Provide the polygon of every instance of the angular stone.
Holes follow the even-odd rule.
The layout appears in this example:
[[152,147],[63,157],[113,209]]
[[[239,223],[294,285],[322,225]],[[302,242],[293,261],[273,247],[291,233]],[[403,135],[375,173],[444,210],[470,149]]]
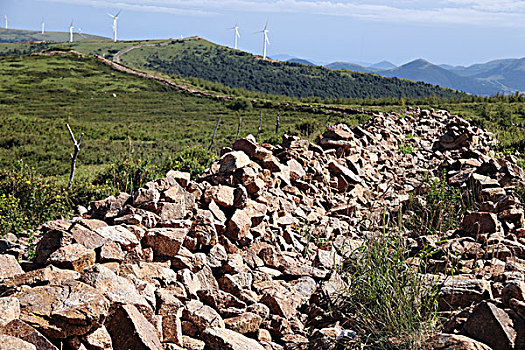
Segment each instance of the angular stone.
[[184,239],[188,233],[187,229],[179,228],[181,229],[173,228],[157,228],[148,230],[143,240],[144,246],[152,248],[155,255],[169,257],[175,257],[179,251]]
[[58,350],[50,341],[34,328],[24,322],[17,319],[12,321],[3,327],[0,332],[6,335],[15,337],[23,340],[35,346],[37,350]]
[[466,214],[461,225],[461,229],[466,232],[473,236],[479,233],[495,233],[500,232],[500,225],[497,218],[497,214],[486,212],[475,212],[470,214]]
[[14,256],[10,255],[0,255],[0,280],[6,278],[14,277],[15,276],[19,274],[23,274],[24,272]]
[[306,175],[306,173],[303,167],[297,160],[293,159],[292,159],[287,162],[287,163],[290,173],[290,180],[295,181],[303,179]]
[[493,304],[489,302],[485,302],[478,305],[473,311],[466,323],[463,329],[467,335],[488,345],[495,350],[502,350],[513,349],[516,338],[516,332],[513,328],[513,323],[509,316],[505,311],[498,308]]
[[35,251],[35,262],[40,265],[45,264],[50,255],[55,251],[61,247],[66,246],[72,243],[73,238],[68,232],[61,230],[52,229],[44,233],[37,245]]
[[210,327],[215,327],[224,328],[225,326],[223,319],[221,317],[214,309],[207,305],[205,305],[201,302],[196,300],[192,300],[186,304],[183,310],[183,319],[192,322],[201,332]]
[[213,327],[205,330],[202,334],[203,339],[207,346],[211,350],[264,350],[265,348],[256,341],[236,332],[225,328]]
[[0,335],[0,350],[36,350],[36,347],[34,345],[15,337],[4,335]]
[[76,335],[82,335],[100,326],[108,314],[109,302],[99,291],[86,284],[76,281],[65,281],[60,285],[42,286],[24,290],[14,295],[20,300],[21,314],[20,319],[39,330],[46,336],[52,338],[65,338]]
[[182,187],[186,188],[191,180],[191,175],[189,174],[191,173],[172,170],[170,170],[166,175],[167,178],[172,178],[176,180]]
[[106,227],[102,227],[96,230],[96,232],[105,238],[119,244],[124,248],[128,248],[138,246],[140,242],[136,236],[130,231],[122,226],[108,226]]
[[201,340],[189,337],[185,335],[182,336],[183,340],[184,348],[188,350],[204,350],[206,344]]
[[251,227],[252,222],[250,216],[243,210],[237,209],[230,220],[228,221],[226,235],[230,238],[236,240],[240,240],[248,234]]
[[176,314],[171,314],[162,316],[162,326],[163,342],[169,342],[174,343],[180,346],[184,346],[183,341],[182,326],[180,316],[182,315]]
[[102,294],[110,301],[112,305],[119,304],[128,304],[133,305],[140,309],[144,313],[151,314],[150,307],[148,303],[143,296],[141,296],[132,282],[125,278],[117,275],[107,267],[100,265],[95,265],[84,271],[82,275],[81,280],[95,289]]
[[159,208],[157,214],[159,215],[162,222],[167,222],[171,221],[184,219],[188,211],[185,205],[179,203],[163,202],[158,203]]
[[80,272],[85,268],[94,264],[96,260],[96,255],[94,250],[88,249],[82,245],[78,244],[73,244],[60,248],[50,255],[48,262],[60,268],[68,269]]
[[0,299],[0,329],[7,324],[13,320],[18,319],[20,315],[20,304],[18,299],[13,297],[4,297]]
[[125,304],[117,308],[108,320],[105,325],[111,337],[114,350],[162,350],[163,348],[153,325],[132,305]]
[[133,201],[133,206],[140,206],[149,203],[156,203],[160,200],[160,195],[159,191],[155,189],[151,189],[139,188],[137,192],[135,193]]
[[351,170],[337,162],[333,160],[329,160],[328,166],[331,172],[337,175],[341,175],[344,176],[345,180],[349,182],[351,184],[357,184],[362,182],[361,178],[357,175],[352,172]]
[[238,316],[226,319],[224,321],[226,328],[230,329],[238,333],[245,334],[255,332],[258,330],[262,322],[262,318],[258,315],[250,312],[246,312]]
[[492,298],[492,290],[489,282],[485,280],[469,279],[453,279],[447,279],[443,284],[438,298],[439,310],[454,310],[458,308],[464,308],[481,301]]
[[103,326],[99,328],[83,337],[83,342],[89,350],[113,350],[112,340],[110,335],[106,328]]
[[235,171],[237,169],[242,168],[250,164],[250,160],[248,156],[244,152],[240,151],[235,151],[224,154],[219,161],[220,167],[219,172],[223,173]]
[[205,193],[205,197],[208,197],[216,203],[221,207],[226,208],[231,208],[234,204],[235,195],[234,194],[235,188],[228,186],[220,185],[218,186],[209,188]]
[[429,339],[426,343],[428,349],[441,350],[490,350],[492,349],[488,346],[475,340],[462,335],[448,334],[438,334]]
[[120,246],[116,243],[112,241],[107,241],[100,249],[100,261],[103,262],[108,262],[113,261],[120,262],[124,260],[125,256],[125,255]]

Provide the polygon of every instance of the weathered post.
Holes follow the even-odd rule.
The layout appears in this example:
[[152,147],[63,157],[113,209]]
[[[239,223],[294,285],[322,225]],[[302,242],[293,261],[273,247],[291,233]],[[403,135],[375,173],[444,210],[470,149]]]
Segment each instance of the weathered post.
[[208,148],[208,150],[212,150],[211,149],[213,145],[216,134],[221,118],[222,117],[219,117],[214,130],[213,134],[212,139]]
[[258,129],[256,137],[257,140],[259,136],[261,131],[262,121],[262,110],[260,113],[260,117],[259,122]]
[[80,146],[84,133],[81,134],[77,142],[72,131],[68,123],[66,123],[66,126],[70,134],[74,147],[74,151],[71,155],[70,153],[71,161],[71,169],[70,176],[68,184],[68,188],[71,188],[73,181],[75,173],[76,167],[76,162],[80,148]]
[[242,122],[242,117],[240,117],[239,120],[238,128],[236,136],[236,140],[238,140],[241,126]]
[[280,113],[278,112],[276,119],[276,135],[280,134],[279,133],[280,119]]

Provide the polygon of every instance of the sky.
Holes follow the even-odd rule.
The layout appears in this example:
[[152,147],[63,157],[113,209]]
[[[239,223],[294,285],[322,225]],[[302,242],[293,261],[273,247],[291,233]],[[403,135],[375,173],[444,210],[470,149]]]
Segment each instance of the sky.
[[9,28],[40,30],[42,17],[48,30],[67,31],[72,20],[76,28],[81,28],[82,32],[110,37],[112,33],[112,19],[106,14],[122,10],[118,24],[119,40],[175,38],[197,35],[221,45],[233,46],[233,27],[237,22],[240,32],[239,49],[258,54],[262,53],[263,37],[261,31],[268,19],[269,38],[268,55],[286,54],[322,63],[338,61],[375,63],[386,59],[398,65],[420,58],[439,64],[468,65],[503,58],[519,58],[525,56],[525,1],[507,0],[409,0],[390,1],[330,0],[317,1],[301,0],[106,0],[0,0],[0,25],[4,26],[3,16],[7,15]]

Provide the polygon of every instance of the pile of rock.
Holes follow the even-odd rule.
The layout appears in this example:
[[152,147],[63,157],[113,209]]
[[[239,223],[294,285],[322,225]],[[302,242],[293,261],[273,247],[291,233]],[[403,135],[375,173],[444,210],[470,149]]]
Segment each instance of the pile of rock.
[[[330,349],[338,340],[357,341],[355,333],[345,327],[343,309],[338,316],[322,307],[324,300],[337,295],[345,286],[336,272],[345,256],[363,243],[363,233],[373,226],[375,215],[399,211],[411,194],[420,193],[422,174],[441,168],[447,169],[451,184],[460,187],[475,185],[477,196],[484,199],[479,211],[466,215],[461,229],[447,233],[445,244],[431,235],[413,242],[417,247],[422,239],[442,249],[442,257],[436,257],[435,266],[463,254],[462,274],[444,282],[440,306],[446,312],[466,308],[447,325],[447,333],[461,333],[490,345],[503,333],[509,349],[522,347],[524,306],[524,279],[523,210],[513,187],[525,177],[513,158],[495,159],[488,155],[488,147],[493,141],[491,135],[446,112],[415,111],[411,116],[377,114],[368,122],[352,129],[345,125],[330,126],[318,141],[319,146],[297,137],[285,136],[281,145],[258,144],[253,136],[237,140],[204,175],[193,182],[188,174],[170,170],[166,177],[148,183],[132,195],[124,193],[91,203],[85,216],[49,222],[39,228],[34,260],[17,262],[24,250],[23,241],[0,244],[0,343],[21,349],[55,349],[63,345],[71,349]],[[489,334],[475,323],[488,317],[499,333]],[[441,334],[436,344],[459,340],[474,343],[473,339]],[[412,152],[400,152],[402,145],[410,145]]]

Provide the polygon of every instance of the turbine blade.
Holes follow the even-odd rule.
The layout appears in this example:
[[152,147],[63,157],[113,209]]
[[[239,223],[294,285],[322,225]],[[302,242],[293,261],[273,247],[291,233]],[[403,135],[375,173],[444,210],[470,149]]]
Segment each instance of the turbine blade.
[[119,10],[115,16],[116,17],[118,17],[122,10]]
[[109,17],[113,18],[115,17],[111,14],[107,13]]
[[268,25],[269,18],[268,17],[264,28],[265,31],[267,29]]

